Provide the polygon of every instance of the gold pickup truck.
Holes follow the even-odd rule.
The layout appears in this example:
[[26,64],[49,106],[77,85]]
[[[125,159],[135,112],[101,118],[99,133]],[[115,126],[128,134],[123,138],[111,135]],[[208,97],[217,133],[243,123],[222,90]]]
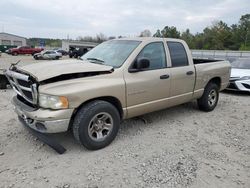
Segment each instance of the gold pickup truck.
[[186,43],[180,39],[158,38],[125,38],[107,41],[99,45],[81,57],[81,60],[63,60],[52,62],[45,62],[24,66],[11,66],[5,73],[14,90],[17,94],[12,101],[19,119],[24,122],[27,126],[40,133],[54,133],[72,130],[76,140],[88,149],[94,150],[102,148],[111,143],[117,134],[122,120],[188,102],[197,99],[199,108],[204,111],[211,111],[216,107],[219,97],[219,91],[225,89],[229,82],[231,66],[228,61],[193,59]]

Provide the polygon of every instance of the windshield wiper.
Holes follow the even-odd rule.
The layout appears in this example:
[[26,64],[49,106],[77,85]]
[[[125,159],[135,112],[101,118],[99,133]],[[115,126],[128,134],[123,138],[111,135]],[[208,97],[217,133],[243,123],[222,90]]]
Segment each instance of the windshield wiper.
[[87,60],[92,60],[104,63],[105,61],[101,59],[97,58],[87,58]]

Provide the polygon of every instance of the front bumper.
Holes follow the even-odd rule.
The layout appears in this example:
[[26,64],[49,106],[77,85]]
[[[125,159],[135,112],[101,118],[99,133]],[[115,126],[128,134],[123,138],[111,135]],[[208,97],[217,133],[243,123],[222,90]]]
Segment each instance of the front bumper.
[[68,130],[70,122],[71,117],[74,109],[53,110],[38,108],[40,109],[34,109],[28,106],[17,99],[17,97],[13,97],[12,102],[14,106],[15,112],[17,113],[18,117],[22,119],[30,128],[37,131],[41,133],[54,133],[65,132]]
[[57,153],[62,154],[66,151],[66,149],[50,136],[51,135],[41,133],[36,131],[29,127],[25,121],[21,118],[19,117],[20,122],[24,125],[24,127],[28,129],[32,134],[38,138],[38,139],[46,144],[56,151]]

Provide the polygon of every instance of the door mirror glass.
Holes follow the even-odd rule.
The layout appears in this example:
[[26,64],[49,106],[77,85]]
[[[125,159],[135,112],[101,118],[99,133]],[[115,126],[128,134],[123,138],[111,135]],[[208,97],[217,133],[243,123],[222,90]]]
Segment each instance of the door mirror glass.
[[149,68],[150,66],[150,60],[147,58],[138,58],[135,62],[132,68],[129,69],[130,74],[132,72],[138,72]]
[[135,68],[141,70],[149,68],[150,64],[150,60],[147,58],[138,58],[135,64]]

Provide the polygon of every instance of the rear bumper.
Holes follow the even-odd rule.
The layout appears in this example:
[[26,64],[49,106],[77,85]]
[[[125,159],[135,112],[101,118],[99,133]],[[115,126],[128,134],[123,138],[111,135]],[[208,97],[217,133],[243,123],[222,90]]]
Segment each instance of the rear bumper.
[[73,111],[73,109],[54,110],[44,109],[38,108],[40,109],[35,109],[35,110],[19,101],[15,96],[12,101],[15,111],[20,119],[21,119],[32,129],[41,133],[54,133],[65,132],[68,130],[70,121]]

